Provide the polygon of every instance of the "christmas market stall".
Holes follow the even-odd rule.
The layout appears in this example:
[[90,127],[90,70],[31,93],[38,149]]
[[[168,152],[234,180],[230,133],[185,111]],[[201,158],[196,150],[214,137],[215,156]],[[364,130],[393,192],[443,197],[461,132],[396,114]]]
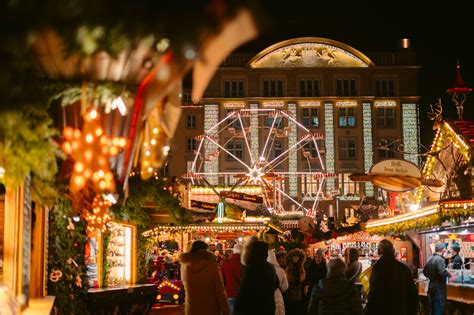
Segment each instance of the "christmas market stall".
[[[458,64],[456,77],[453,87],[448,90],[453,103],[456,107],[458,116],[456,120],[442,119],[443,108],[440,100],[431,109],[430,117],[434,122],[433,128],[436,133],[430,149],[425,155],[425,160],[422,169],[422,181],[439,181],[442,185],[432,186],[421,186],[415,189],[411,198],[407,198],[404,207],[409,210],[395,216],[367,222],[366,231],[371,234],[399,235],[404,234],[410,237],[420,250],[420,268],[433,253],[435,243],[441,242],[445,245],[447,252],[446,258],[448,270],[455,276],[448,285],[448,303],[447,307],[450,313],[471,314],[474,309],[474,288],[472,279],[471,262],[474,258],[473,246],[474,234],[473,163],[474,133],[474,122],[463,119],[463,109],[468,94],[472,90],[465,85],[460,73],[460,68]],[[460,270],[453,270],[452,259],[453,253],[451,249],[453,245],[460,246],[460,254],[463,258],[463,263]],[[427,288],[426,278],[421,274],[418,283],[420,297],[427,308],[426,292]]]
[[[0,128],[0,175],[1,253],[0,276],[8,294],[10,311],[16,314],[19,310],[33,312],[35,308],[54,309],[54,314],[78,314],[139,311],[145,314],[154,302],[158,288],[141,277],[141,234],[148,226],[150,214],[146,210],[146,203],[151,200],[163,208],[167,201],[176,199],[170,193],[153,199],[145,193],[140,200],[133,195],[138,187],[149,186],[153,189],[164,191],[165,180],[156,178],[156,171],[166,159],[181,110],[181,81],[188,70],[193,69],[193,100],[198,101],[219,63],[236,47],[258,35],[253,17],[257,9],[246,4],[207,1],[187,4],[188,10],[182,10],[183,3],[175,3],[164,8],[158,3],[127,1],[120,5],[112,1],[42,2],[14,1],[7,4],[0,14],[1,20],[14,29],[0,39],[1,64],[0,106],[2,121]],[[184,219],[179,206],[169,214],[176,220]],[[145,185],[134,184],[130,177],[135,172]]]

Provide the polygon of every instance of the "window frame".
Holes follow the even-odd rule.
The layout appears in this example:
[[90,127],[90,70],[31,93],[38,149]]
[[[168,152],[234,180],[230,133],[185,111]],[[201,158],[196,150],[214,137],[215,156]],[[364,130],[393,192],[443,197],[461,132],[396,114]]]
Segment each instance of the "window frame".
[[[197,114],[187,114],[187,125],[186,125],[188,129],[196,129],[197,127]],[[191,117],[193,117],[195,118],[190,120]],[[190,123],[191,121],[193,123]]]
[[[339,160],[357,160],[357,138],[355,137],[343,137],[338,139],[338,156]],[[353,141],[354,144],[352,148],[349,144],[349,141]],[[349,153],[350,152],[353,151],[355,156],[351,157]],[[345,152],[344,157],[342,153],[342,152],[346,151]],[[345,143],[344,145],[342,144]]]

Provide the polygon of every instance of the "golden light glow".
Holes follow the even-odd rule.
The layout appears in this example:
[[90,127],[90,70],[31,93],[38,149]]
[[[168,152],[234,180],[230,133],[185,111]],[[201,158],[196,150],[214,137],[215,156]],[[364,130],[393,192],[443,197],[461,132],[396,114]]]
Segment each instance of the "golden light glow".
[[90,179],[92,182],[92,186],[97,192],[106,191],[114,192],[115,186],[113,175],[108,164],[109,157],[118,154],[120,150],[126,146],[127,142],[125,138],[103,136],[103,130],[100,124],[99,114],[96,109],[91,109],[86,115],[84,122],[83,131],[66,127],[63,132],[64,137],[66,140],[62,145],[62,149],[75,160],[70,188],[74,191],[78,191],[84,188]]
[[428,216],[434,214],[438,212],[438,205],[430,205],[432,206],[425,207],[418,211],[400,215],[386,219],[370,221],[367,223],[366,228],[372,228],[387,225],[406,221],[423,217]]

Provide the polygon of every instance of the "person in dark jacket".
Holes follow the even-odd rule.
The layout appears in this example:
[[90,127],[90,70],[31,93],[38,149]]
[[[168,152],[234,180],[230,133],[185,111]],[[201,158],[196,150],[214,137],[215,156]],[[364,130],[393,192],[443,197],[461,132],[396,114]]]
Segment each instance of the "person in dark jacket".
[[383,239],[378,246],[378,252],[381,257],[372,268],[367,306],[365,312],[368,315],[413,315],[417,313],[418,299],[418,292],[413,280],[409,269],[403,264],[395,259],[395,253],[393,245],[389,240]]
[[285,306],[285,311],[287,315],[299,315],[305,312],[304,293],[304,282],[306,278],[306,273],[304,268],[304,264],[306,257],[302,249],[291,249],[286,256],[286,267],[285,271],[287,276],[289,286],[284,294]]
[[451,258],[452,269],[462,269],[463,267],[463,259],[461,255],[460,256],[460,251],[461,249],[459,245],[456,244],[451,247],[453,254]]
[[344,273],[346,266],[343,260],[339,258],[334,258],[329,261],[327,266],[328,270],[327,278],[321,280],[314,285],[311,295],[308,311],[308,315],[362,315],[363,312],[360,295],[357,290],[355,284],[347,280]]
[[242,248],[242,244],[236,244],[233,249],[233,253],[231,257],[222,263],[221,271],[225,287],[229,305],[229,307],[232,314],[234,311],[235,299],[237,295],[239,289],[242,269],[241,259],[240,255]]
[[324,258],[325,249],[319,248],[316,252],[314,258],[312,258],[308,249],[306,252],[306,260],[304,265],[306,277],[304,287],[305,309],[307,309],[313,286],[317,283],[322,279],[326,278],[327,274],[327,270],[326,261]]
[[362,265],[359,261],[359,252],[357,248],[346,248],[345,253],[345,261],[347,265],[347,267],[345,271],[345,274],[348,280],[355,283],[359,281],[359,277],[362,271]]
[[239,291],[236,297],[235,306],[235,314],[242,315],[249,315],[253,314],[266,315],[275,315],[275,305],[274,292],[279,286],[279,282],[273,265],[267,262],[268,252],[268,243],[261,241],[253,241],[247,249],[245,265],[240,285]]
[[452,276],[446,269],[445,261],[443,256],[445,252],[445,246],[441,243],[437,243],[435,246],[435,252],[428,260],[423,270],[423,274],[429,279],[428,296],[432,315],[440,315],[444,314],[445,307],[447,296],[447,278]]

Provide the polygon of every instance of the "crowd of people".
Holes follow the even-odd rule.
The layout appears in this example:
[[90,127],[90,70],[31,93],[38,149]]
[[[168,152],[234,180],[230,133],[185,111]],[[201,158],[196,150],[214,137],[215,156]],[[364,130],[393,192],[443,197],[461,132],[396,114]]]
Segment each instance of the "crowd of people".
[[395,314],[408,315],[417,313],[418,301],[418,294],[410,268],[405,264],[396,259],[396,254],[393,244],[387,240],[383,240],[378,244],[379,260],[372,268],[370,287],[365,304],[362,299],[362,293],[358,284],[362,266],[358,259],[358,250],[354,248],[347,248],[343,257],[336,257],[326,260],[324,249],[318,249],[313,256],[309,250],[294,249],[287,251],[269,249],[269,245],[253,236],[243,244],[236,244],[220,264],[215,254],[209,251],[207,243],[198,240],[193,242],[190,252],[180,255],[181,274],[186,294],[185,308],[186,314],[234,314],[238,315],[255,314],[269,315],[316,314],[320,315],[329,314],[339,315],[352,314]]

